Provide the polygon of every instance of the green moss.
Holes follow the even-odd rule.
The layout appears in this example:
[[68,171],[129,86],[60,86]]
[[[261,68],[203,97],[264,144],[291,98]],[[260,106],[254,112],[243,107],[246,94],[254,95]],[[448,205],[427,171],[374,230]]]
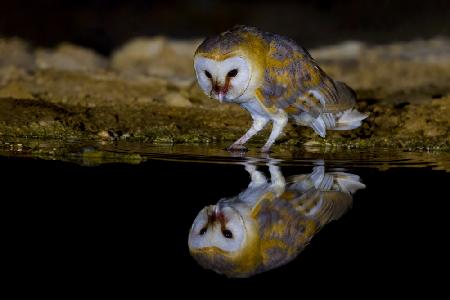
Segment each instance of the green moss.
[[[7,87],[0,95],[9,95],[5,98],[0,98],[0,139],[35,138],[42,140],[58,139],[64,144],[72,140],[119,141],[126,140],[138,143],[171,144],[208,144],[221,143],[228,144],[240,137],[249,128],[251,121],[247,113],[237,106],[220,105],[213,101],[198,101],[190,107],[175,107],[153,101],[137,101],[146,97],[162,99],[166,90],[127,81],[116,77],[112,80],[100,80],[87,73],[46,70],[37,72],[30,77],[18,79]],[[414,101],[410,103],[405,99],[377,101],[386,94],[379,88],[357,90],[358,95],[371,98],[357,102],[360,109],[371,114],[361,128],[351,131],[329,131],[325,139],[320,138],[309,128],[297,126],[288,126],[276,149],[284,149],[288,147],[301,147],[305,144],[325,148],[348,148],[367,149],[378,147],[416,151],[427,149],[435,151],[450,151],[450,127],[447,119],[450,114],[450,97],[444,95],[439,100],[432,100],[424,93],[433,92],[428,85],[426,90],[408,91]],[[269,133],[270,126],[251,141],[256,147],[262,146]],[[185,96],[190,93],[198,95],[198,90],[191,88],[193,92],[186,90],[178,90]],[[16,95],[11,87],[13,83],[20,88]],[[177,89],[173,86],[170,93],[176,93]],[[89,159],[94,159],[95,154],[88,154]],[[409,103],[399,105],[400,100]],[[130,97],[125,93],[131,89]],[[442,86],[437,91],[442,94]],[[29,95],[23,100],[21,95]],[[396,97],[391,93],[389,97]]]

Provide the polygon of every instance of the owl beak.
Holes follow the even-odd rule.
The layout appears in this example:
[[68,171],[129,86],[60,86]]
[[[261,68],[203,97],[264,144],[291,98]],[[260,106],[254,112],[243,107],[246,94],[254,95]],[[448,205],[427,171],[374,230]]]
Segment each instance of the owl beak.
[[225,94],[227,93],[228,89],[228,87],[226,85],[222,88],[220,84],[216,82],[215,84],[214,82],[213,89],[214,93],[216,94],[219,101],[221,103],[223,102],[225,98]]
[[219,102],[222,103],[224,98],[224,93],[223,92],[219,92],[218,95]]

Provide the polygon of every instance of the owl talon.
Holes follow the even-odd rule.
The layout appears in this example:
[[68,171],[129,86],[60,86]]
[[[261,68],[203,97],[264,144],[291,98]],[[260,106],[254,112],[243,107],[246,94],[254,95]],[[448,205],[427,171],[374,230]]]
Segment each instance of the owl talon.
[[248,151],[247,147],[243,146],[245,145],[239,144],[234,144],[227,148],[228,151],[235,152],[244,152]]

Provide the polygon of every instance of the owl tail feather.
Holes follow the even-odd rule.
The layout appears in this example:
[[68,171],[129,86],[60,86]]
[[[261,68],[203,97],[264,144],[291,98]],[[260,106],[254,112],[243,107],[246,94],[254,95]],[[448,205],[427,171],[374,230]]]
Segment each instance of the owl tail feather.
[[361,182],[360,178],[358,175],[342,172],[336,172],[332,173],[335,177],[338,184],[341,190],[341,191],[352,194],[356,192],[356,191],[360,189],[364,189],[366,186],[362,183]]
[[351,207],[352,203],[352,197],[351,195],[360,189],[364,189],[365,185],[360,182],[360,177],[356,175],[348,173],[340,172],[333,172],[329,173],[326,173],[326,175],[334,179],[332,181],[338,183],[338,190],[334,185],[330,185],[329,190],[323,193],[323,196],[326,201],[324,207],[321,212],[323,217],[320,219],[326,223],[332,220],[337,220]]
[[320,116],[312,121],[310,125],[313,130],[320,136],[323,138],[326,136],[326,126],[324,121]]
[[336,126],[332,128],[329,129],[334,130],[349,130],[354,129],[360,127],[362,123],[361,121],[368,117],[368,115],[366,114],[361,113],[355,109],[349,109],[345,111],[344,111],[340,117],[338,119],[336,123]]

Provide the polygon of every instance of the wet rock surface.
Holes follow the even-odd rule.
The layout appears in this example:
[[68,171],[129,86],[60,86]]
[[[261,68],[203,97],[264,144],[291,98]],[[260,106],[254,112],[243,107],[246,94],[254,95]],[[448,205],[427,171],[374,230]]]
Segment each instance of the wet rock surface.
[[[0,138],[3,142],[19,138],[26,141],[56,139],[61,141],[77,139],[101,141],[126,140],[130,142],[159,144],[230,143],[244,133],[251,124],[250,116],[236,105],[221,105],[203,95],[196,83],[192,68],[192,55],[199,41],[176,41],[161,37],[135,39],[119,48],[108,58],[76,45],[62,44],[52,49],[34,49],[21,39],[0,39]],[[290,125],[273,150],[282,151],[286,148],[308,146],[358,148],[387,147],[392,149],[450,151],[450,42],[442,38],[424,41],[416,41],[372,47],[355,41],[311,50],[312,54],[332,77],[346,82],[357,91],[359,109],[370,114],[361,128],[352,131],[330,132],[324,140],[313,133],[309,128]],[[251,142],[258,146],[268,135],[267,129]]]

